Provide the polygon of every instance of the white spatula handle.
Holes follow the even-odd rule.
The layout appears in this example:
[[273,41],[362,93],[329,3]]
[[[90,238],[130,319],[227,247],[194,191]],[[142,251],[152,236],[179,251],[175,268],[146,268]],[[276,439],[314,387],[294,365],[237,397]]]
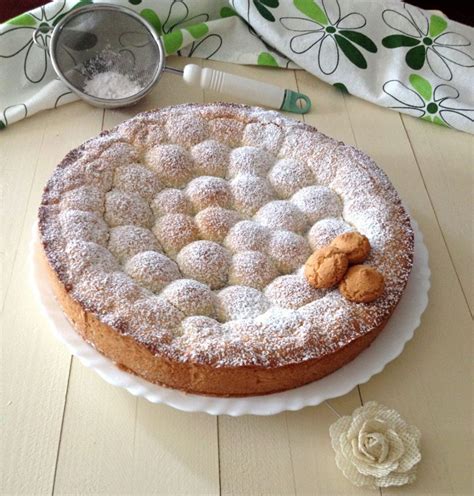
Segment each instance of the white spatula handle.
[[243,99],[261,105],[277,109],[281,109],[299,113],[304,113],[308,111],[311,105],[309,98],[302,94],[281,88],[270,84],[208,68],[203,68],[194,64],[189,64],[184,67],[183,78],[185,82],[191,85],[195,85],[205,90],[210,90],[231,96],[238,100]]

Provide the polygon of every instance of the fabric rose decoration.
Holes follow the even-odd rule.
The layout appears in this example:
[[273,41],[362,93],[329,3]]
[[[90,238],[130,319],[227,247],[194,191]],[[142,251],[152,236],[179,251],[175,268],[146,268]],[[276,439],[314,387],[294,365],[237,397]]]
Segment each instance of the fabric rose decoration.
[[336,453],[336,464],[346,477],[353,483],[358,486],[382,487],[397,486],[413,482],[416,477],[416,466],[421,459],[419,444],[421,434],[418,428],[408,424],[403,420],[398,412],[372,401],[355,410],[352,415],[342,417],[329,427],[333,447]]

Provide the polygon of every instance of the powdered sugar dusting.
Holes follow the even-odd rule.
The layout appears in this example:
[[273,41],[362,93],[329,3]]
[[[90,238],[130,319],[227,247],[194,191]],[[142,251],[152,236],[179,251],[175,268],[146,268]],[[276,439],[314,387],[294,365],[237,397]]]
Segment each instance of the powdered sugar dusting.
[[148,229],[142,227],[130,225],[126,225],[124,226],[120,226],[110,229],[110,234],[108,244],[108,248],[113,255],[122,263],[126,261],[126,260],[143,251],[162,251],[161,246],[152,232]]
[[138,164],[132,164],[127,166],[119,167],[115,170],[114,181],[114,187],[119,190],[133,194],[137,194],[149,202],[162,188],[157,177],[152,171]]
[[101,213],[104,211],[104,206],[105,194],[96,187],[94,186],[81,186],[79,188],[65,192],[61,200],[60,205],[62,210],[72,210],[95,211]]
[[[403,292],[412,264],[413,236],[408,217],[398,196],[384,173],[364,153],[326,137],[308,126],[261,109],[219,104],[199,105],[190,104],[142,114],[74,150],[61,163],[46,186],[40,211],[40,229],[48,261],[76,300],[120,333],[129,335],[154,352],[176,360],[211,364],[217,367],[253,365],[274,366],[298,362],[332,353],[377,326],[392,312]],[[383,296],[371,304],[349,303],[336,290],[320,291],[309,286],[300,270],[311,251],[329,243],[337,234],[354,228],[368,237],[373,249],[367,262],[384,274],[387,287]]]
[[223,179],[210,176],[201,176],[191,181],[188,185],[185,191],[187,196],[192,204],[195,212],[198,212],[210,206],[219,206],[225,208],[229,207],[231,200],[231,196],[230,189],[227,182]]
[[321,297],[324,293],[320,290],[316,290],[309,285],[305,278],[299,275],[287,275],[275,279],[267,288],[265,293],[268,298],[273,304],[284,308],[297,309]]
[[188,316],[198,315],[211,316],[215,315],[216,311],[215,305],[216,299],[215,295],[208,286],[192,279],[179,279],[167,286],[162,293],[162,296],[174,306]]
[[239,285],[246,286],[258,289],[262,289],[275,279],[279,274],[276,266],[272,260],[262,252],[256,251],[242,251],[233,255],[229,276],[229,283]]
[[231,152],[228,170],[228,177],[234,177],[239,174],[250,174],[260,176],[265,176],[271,167],[273,161],[271,155],[260,148],[249,146],[243,146],[245,147],[236,148]]
[[255,216],[255,220],[264,226],[273,229],[281,229],[301,233],[305,231],[308,224],[306,219],[302,212],[296,206],[289,202],[281,200],[283,201],[277,201],[269,202],[260,209]]
[[246,319],[256,317],[266,311],[269,307],[269,303],[263,294],[259,291],[251,287],[239,285],[230,286],[220,291],[218,295],[218,316],[222,321]]
[[226,177],[227,166],[231,149],[221,142],[213,140],[206,140],[194,146],[191,150],[191,154],[194,161],[194,170],[196,175],[213,176]]
[[165,189],[157,194],[151,203],[151,207],[156,218],[171,213],[188,214],[192,214],[192,207],[190,202],[184,192],[178,189]]
[[352,231],[353,227],[349,225],[341,219],[333,218],[328,218],[317,221],[308,232],[308,240],[313,252],[327,245],[338,235],[348,231]]
[[128,260],[124,266],[125,272],[138,283],[144,287],[154,292],[158,292],[166,286],[172,281],[180,278],[180,273],[176,263],[164,255],[154,251],[144,251],[137,254]]
[[240,220],[240,216],[237,212],[216,206],[210,206],[198,213],[195,218],[200,237],[208,240],[222,242],[234,224],[235,224]]
[[75,210],[64,210],[59,215],[61,228],[61,233],[65,240],[90,241],[98,244],[105,245],[109,235],[108,226],[101,216],[94,212],[90,212]]
[[198,239],[198,231],[193,218],[188,215],[176,213],[177,214],[166,214],[158,219],[153,228],[153,232],[161,244],[168,256],[174,257],[179,251],[190,243]]
[[304,237],[290,231],[283,230],[279,230],[272,233],[267,252],[276,264],[280,272],[284,274],[293,272],[303,265],[310,255],[311,251],[308,243]]
[[319,220],[332,217],[338,217],[342,215],[342,204],[340,199],[335,192],[329,188],[322,186],[308,186],[297,191],[293,196],[291,200],[305,215],[309,221],[309,222],[313,224]]
[[112,227],[123,225],[136,225],[150,228],[153,224],[153,214],[147,202],[135,193],[129,193],[116,189],[106,193],[105,204],[105,211],[104,218],[108,225]]
[[233,200],[233,207],[242,214],[250,216],[254,214],[263,206],[270,201],[276,196],[267,180],[250,174],[238,174],[230,183]]
[[207,285],[212,289],[219,289],[226,284],[231,260],[228,251],[217,243],[212,241],[200,240],[191,243],[184,247],[178,255],[177,260],[179,266],[183,274],[190,278],[193,278]]
[[283,131],[278,125],[271,123],[266,124],[259,122],[248,124],[245,128],[242,140],[243,144],[261,148],[275,155],[277,154],[281,145],[284,135]]
[[282,159],[275,163],[268,176],[273,188],[281,198],[287,198],[302,188],[310,185],[314,183],[314,178],[309,168],[301,162],[289,159]]
[[135,81],[131,80],[128,76],[115,71],[106,71],[95,74],[91,78],[86,80],[83,88],[84,92],[95,97],[112,100],[126,98],[134,95],[141,91],[143,87]]
[[236,223],[230,230],[223,244],[232,252],[245,251],[256,251],[265,252],[270,236],[270,230],[252,221],[247,220]]

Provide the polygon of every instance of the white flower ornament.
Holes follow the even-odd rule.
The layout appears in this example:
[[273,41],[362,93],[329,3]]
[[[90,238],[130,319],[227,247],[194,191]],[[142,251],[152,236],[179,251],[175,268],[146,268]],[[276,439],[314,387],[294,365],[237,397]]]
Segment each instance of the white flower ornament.
[[333,447],[336,453],[336,463],[338,467],[351,482],[357,486],[381,487],[398,486],[413,482],[416,477],[416,466],[421,459],[419,444],[421,434],[418,428],[408,424],[403,420],[398,412],[372,401],[355,410],[351,416],[342,417],[329,427]]

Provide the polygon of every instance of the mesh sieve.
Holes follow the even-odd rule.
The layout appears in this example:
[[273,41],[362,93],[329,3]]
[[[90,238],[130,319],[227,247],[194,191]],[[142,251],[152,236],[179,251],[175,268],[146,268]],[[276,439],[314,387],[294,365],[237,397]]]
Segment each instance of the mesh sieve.
[[[133,104],[149,92],[159,78],[164,66],[164,50],[160,39],[150,24],[132,10],[120,6],[103,4],[95,4],[73,10],[63,17],[54,30],[49,47],[52,63],[59,77],[79,96],[93,104],[104,107],[115,107]],[[125,98],[107,99],[88,94],[85,89],[86,82],[103,72],[113,72],[126,76],[136,88],[137,92]]]
[[40,42],[45,38],[39,35],[50,29],[41,24],[33,33],[33,42],[45,50],[49,50],[52,64],[59,78],[82,99],[93,105],[108,108],[122,107],[133,104],[150,92],[164,70],[180,75],[187,84],[224,94],[256,104],[301,114],[309,112],[312,101],[304,94],[260,81],[247,78],[210,68],[203,68],[196,64],[187,64],[183,71],[170,67],[165,67],[165,57],[163,45],[160,38],[150,23],[132,10],[122,6],[109,4],[90,4],[70,11],[59,20],[54,27],[49,46]]

